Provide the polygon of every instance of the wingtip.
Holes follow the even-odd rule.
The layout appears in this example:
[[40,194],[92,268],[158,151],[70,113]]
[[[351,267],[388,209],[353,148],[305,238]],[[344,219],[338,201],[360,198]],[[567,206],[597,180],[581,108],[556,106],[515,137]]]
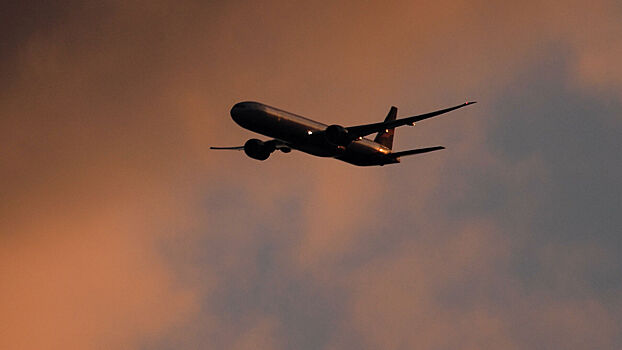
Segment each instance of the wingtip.
[[469,105],[477,103],[477,101],[469,101],[465,102],[465,105]]

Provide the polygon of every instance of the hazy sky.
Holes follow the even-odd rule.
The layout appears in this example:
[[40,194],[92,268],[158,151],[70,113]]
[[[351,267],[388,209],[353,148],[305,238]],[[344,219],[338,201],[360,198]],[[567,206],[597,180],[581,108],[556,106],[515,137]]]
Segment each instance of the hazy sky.
[[[622,4],[615,1],[520,2],[452,1],[325,2],[289,1],[140,1],[82,2],[24,1],[5,6],[0,18],[0,349],[621,349],[622,341]],[[240,145],[255,135],[237,126],[228,116],[232,104],[253,99],[324,122],[348,125],[381,121],[393,104],[404,117],[476,99],[480,103],[396,132],[395,150],[444,145],[447,150],[403,159],[400,165],[366,168],[298,153],[277,153],[263,163],[248,158],[241,152],[209,152],[208,146]]]

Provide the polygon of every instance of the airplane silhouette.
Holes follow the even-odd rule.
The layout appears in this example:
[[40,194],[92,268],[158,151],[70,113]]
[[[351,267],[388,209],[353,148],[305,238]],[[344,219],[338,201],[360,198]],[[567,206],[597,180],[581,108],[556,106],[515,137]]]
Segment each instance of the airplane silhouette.
[[[392,147],[395,127],[406,125],[414,126],[415,122],[434,117],[477,102],[468,102],[452,107],[406,118],[397,119],[397,108],[393,105],[383,122],[347,127],[336,125],[326,125],[316,121],[257,102],[240,102],[233,106],[230,113],[233,120],[242,127],[252,131],[273,138],[265,142],[254,138],[247,141],[243,146],[227,147],[209,147],[215,150],[243,150],[249,157],[259,160],[266,160],[272,152],[278,150],[287,153],[294,149],[313,155],[321,157],[330,157],[359,166],[368,166],[400,163],[400,157],[445,149],[440,146],[393,152]],[[373,141],[364,137],[374,133],[378,133]]]

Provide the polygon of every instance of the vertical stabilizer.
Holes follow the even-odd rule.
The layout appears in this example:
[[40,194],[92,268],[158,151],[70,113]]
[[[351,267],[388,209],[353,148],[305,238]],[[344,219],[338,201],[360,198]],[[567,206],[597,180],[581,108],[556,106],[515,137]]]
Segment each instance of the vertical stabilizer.
[[[378,143],[392,150],[393,139],[394,135],[394,128],[390,128],[385,130],[378,133],[374,140],[374,142]],[[386,118],[385,117],[385,122],[395,120],[397,115],[397,107],[392,106]]]

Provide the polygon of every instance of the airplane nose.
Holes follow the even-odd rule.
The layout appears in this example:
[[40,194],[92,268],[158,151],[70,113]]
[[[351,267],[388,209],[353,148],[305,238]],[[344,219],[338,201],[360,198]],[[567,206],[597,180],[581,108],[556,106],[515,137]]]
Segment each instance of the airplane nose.
[[230,113],[232,117],[237,114],[240,113],[238,112],[244,108],[244,102],[239,102],[241,103],[236,103],[231,109]]
[[242,116],[242,112],[245,108],[245,103],[243,102],[239,102],[241,103],[236,103],[231,109],[230,114],[233,120],[239,123],[240,119]]
[[244,125],[251,115],[253,111],[253,102],[239,102],[234,105],[231,110],[230,113],[233,120],[240,125]]

